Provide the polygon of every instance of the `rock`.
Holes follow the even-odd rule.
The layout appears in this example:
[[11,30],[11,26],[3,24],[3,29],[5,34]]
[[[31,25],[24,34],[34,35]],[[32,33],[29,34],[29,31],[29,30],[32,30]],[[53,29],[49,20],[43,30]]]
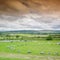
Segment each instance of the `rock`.
[[53,54],[57,55],[60,53],[56,52]]
[[20,50],[16,51],[19,53],[20,53]]
[[49,55],[52,53],[48,52],[48,56]]
[[28,53],[33,53],[30,51],[28,51]]
[[60,42],[58,42],[57,45],[60,45]]
[[40,54],[46,54],[44,52],[40,52]]

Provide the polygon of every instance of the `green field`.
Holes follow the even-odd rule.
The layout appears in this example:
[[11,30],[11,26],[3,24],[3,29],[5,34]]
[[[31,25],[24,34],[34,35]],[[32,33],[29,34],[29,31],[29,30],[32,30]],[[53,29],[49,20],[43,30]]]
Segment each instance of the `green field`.
[[[45,56],[49,54],[49,55],[56,56],[56,55],[60,55],[60,45],[58,45],[57,43],[60,42],[59,40],[58,41],[54,40],[54,41],[43,41],[43,40],[42,41],[26,41],[26,42],[25,41],[20,41],[20,42],[14,41],[14,42],[0,42],[0,52],[6,52],[6,53],[18,53],[18,54],[32,54],[32,55],[42,55],[42,56]],[[50,54],[49,54],[50,53]]]
[[[19,35],[20,37],[17,36],[18,37],[18,39],[16,38],[16,40],[14,40],[15,36],[12,38],[12,40],[0,40],[0,60],[60,60],[60,40],[59,39],[53,39],[53,40],[46,40],[46,38],[41,38],[41,37],[39,38],[39,37],[36,37],[36,35],[28,35],[28,34],[24,35],[23,34]],[[21,38],[20,37],[22,37],[23,36],[23,39],[21,40]],[[34,36],[31,38],[31,36]],[[5,37],[3,37],[4,39]],[[19,38],[20,38],[20,41]],[[11,38],[11,37],[10,37]]]

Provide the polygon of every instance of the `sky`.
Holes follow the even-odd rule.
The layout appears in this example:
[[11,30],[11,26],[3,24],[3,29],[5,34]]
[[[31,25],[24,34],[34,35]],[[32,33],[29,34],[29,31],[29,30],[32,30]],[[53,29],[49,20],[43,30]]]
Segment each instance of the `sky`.
[[0,0],[0,31],[4,31],[15,30],[60,30],[60,0]]
[[33,14],[24,14],[26,15],[18,16],[13,16],[1,15],[0,18],[0,31],[11,30],[60,30],[60,19],[57,15],[53,16],[55,15],[47,15]]

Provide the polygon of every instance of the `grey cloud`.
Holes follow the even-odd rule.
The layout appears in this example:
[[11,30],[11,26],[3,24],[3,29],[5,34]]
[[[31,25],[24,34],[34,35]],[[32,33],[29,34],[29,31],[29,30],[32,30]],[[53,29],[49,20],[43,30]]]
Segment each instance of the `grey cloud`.
[[34,30],[34,29],[47,30],[55,30],[56,28],[56,30],[60,29],[60,19],[59,21],[60,18],[59,17],[55,17],[51,16],[53,17],[45,15],[44,17],[44,15],[34,14],[25,14],[27,15],[17,16],[13,16],[1,15],[0,18],[0,30],[4,30],[2,29],[7,30],[17,30],[21,29],[19,30],[28,29],[26,30],[30,29]]

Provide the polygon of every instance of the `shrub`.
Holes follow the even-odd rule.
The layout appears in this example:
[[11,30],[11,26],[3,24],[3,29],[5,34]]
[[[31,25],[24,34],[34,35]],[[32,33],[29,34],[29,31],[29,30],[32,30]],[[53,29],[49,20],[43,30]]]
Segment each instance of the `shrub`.
[[45,40],[53,40],[53,39],[51,35],[48,35],[47,39]]

